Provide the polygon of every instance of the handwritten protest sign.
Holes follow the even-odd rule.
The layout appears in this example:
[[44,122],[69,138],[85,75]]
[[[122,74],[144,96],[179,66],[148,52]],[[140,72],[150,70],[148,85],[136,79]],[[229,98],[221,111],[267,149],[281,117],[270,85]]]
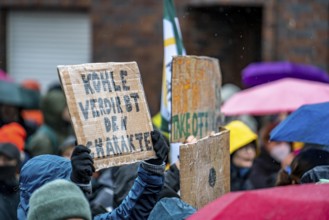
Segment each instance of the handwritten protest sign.
[[188,136],[192,135],[199,139],[208,135],[212,131],[216,131],[216,130],[220,124],[220,112],[221,98],[220,94],[221,82],[221,74],[218,60],[210,57],[184,56],[178,56],[173,58],[172,85],[172,108],[171,131],[171,142],[183,142]]
[[97,170],[111,166],[135,162],[141,160],[155,156],[153,149],[150,132],[153,130],[149,112],[145,97],[140,75],[138,67],[136,62],[116,63],[108,62],[110,63],[96,63],[65,66],[57,66],[61,83],[64,90],[72,122],[78,143],[85,145],[91,150],[91,154],[95,162],[95,167]]
[[230,191],[230,164],[229,141],[229,131],[224,129],[214,135],[204,138],[193,144],[185,144],[180,146],[180,175],[181,197],[184,201],[198,209],[200,208],[224,194]]

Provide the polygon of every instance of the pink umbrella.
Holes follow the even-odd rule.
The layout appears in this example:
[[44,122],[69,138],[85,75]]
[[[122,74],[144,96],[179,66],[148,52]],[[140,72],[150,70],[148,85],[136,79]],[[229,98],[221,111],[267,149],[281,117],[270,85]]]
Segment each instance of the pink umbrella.
[[294,185],[283,187],[277,187],[266,189],[237,192],[226,194],[199,210],[193,215],[188,218],[188,220],[208,220],[255,219],[281,220],[282,219],[313,219],[322,220],[329,219],[329,184],[322,184],[318,185],[312,184],[306,184],[302,185]]
[[306,80],[289,78],[285,78],[276,81],[256,86],[252,88],[244,90],[233,95],[230,99],[225,102],[222,108],[223,115],[240,115],[244,114],[259,115],[275,114],[285,112],[291,112],[305,104],[312,104],[329,101],[329,84]]

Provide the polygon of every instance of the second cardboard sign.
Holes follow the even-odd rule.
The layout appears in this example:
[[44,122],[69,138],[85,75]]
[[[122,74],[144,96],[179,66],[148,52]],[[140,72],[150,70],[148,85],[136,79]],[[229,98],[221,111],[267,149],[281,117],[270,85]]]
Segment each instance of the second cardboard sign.
[[220,116],[221,96],[220,92],[221,84],[221,76],[218,59],[208,57],[186,56],[178,56],[173,58],[172,83],[172,107],[171,130],[171,142],[184,142],[187,137],[191,135],[195,136],[198,139],[205,137],[212,131],[217,132],[217,129],[220,125]]

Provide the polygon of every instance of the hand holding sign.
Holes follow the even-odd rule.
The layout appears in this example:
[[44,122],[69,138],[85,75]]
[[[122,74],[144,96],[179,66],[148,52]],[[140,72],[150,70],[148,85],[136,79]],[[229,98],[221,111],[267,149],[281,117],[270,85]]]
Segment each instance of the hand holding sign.
[[72,170],[71,177],[72,182],[83,184],[87,184],[90,182],[93,172],[95,172],[95,169],[93,165],[93,160],[89,153],[90,153],[90,150],[84,146],[80,145],[76,146],[72,154],[71,159]]
[[158,130],[155,130],[151,132],[151,135],[154,149],[156,153],[157,158],[155,159],[150,159],[145,162],[153,164],[157,165],[161,165],[166,159],[168,155],[169,149],[169,148],[163,136]]

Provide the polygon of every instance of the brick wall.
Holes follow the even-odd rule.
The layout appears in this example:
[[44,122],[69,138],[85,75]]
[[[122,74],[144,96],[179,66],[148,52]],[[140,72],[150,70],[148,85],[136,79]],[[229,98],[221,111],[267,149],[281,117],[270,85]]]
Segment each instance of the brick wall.
[[261,49],[262,45],[261,40],[262,30],[261,32],[262,22],[262,8],[257,6],[248,7],[221,5],[214,5],[210,6],[192,6],[187,9],[187,14],[183,20],[182,25],[184,36],[184,43],[188,54],[197,55],[203,55],[218,58],[220,62],[221,71],[222,73],[223,83],[234,83],[242,86],[240,73],[243,68],[250,63],[261,60]]
[[110,1],[94,0],[91,11],[93,27],[93,60],[97,62],[103,62],[112,61],[116,62],[127,61],[137,61],[141,73],[147,100],[150,107],[151,114],[156,114],[159,110],[160,106],[161,92],[162,68],[163,57],[162,22],[162,6],[161,1],[148,0],[140,1],[136,1],[128,0],[124,1],[118,0]]
[[[314,64],[329,71],[329,0],[205,0],[176,0],[175,3],[178,16],[180,20],[186,50],[191,54],[215,56],[222,60],[221,64],[226,74],[226,81],[239,83],[239,72],[247,62],[251,62],[254,58],[250,59],[252,52],[242,51],[241,43],[249,37],[249,42],[253,42],[254,37],[246,32],[242,33],[245,38],[234,43],[235,47],[226,48],[224,43],[228,44],[228,37],[229,26],[221,26],[225,17],[218,17],[221,21],[215,21],[216,13],[211,13],[209,22],[199,20],[194,12],[206,7],[228,7],[232,6],[256,8],[261,8],[261,34],[261,38],[256,40],[260,51],[254,51],[261,60],[289,60]],[[146,0],[135,1],[131,0],[83,0],[79,1],[71,0],[9,0],[0,2],[0,67],[5,68],[6,59],[5,54],[5,25],[6,11],[12,8],[50,10],[84,10],[90,13],[93,27],[93,62],[120,61],[137,61],[141,72],[145,90],[151,113],[154,114],[159,110],[160,104],[162,72],[163,47],[162,42],[162,1]],[[231,62],[233,54],[242,55],[246,58]],[[249,49],[258,47],[248,45]]]
[[282,60],[290,60],[296,62],[300,62],[314,64],[324,69],[329,70],[329,0],[318,0],[310,1],[306,0],[292,1],[287,1],[281,0],[278,2],[277,31],[277,59]]

